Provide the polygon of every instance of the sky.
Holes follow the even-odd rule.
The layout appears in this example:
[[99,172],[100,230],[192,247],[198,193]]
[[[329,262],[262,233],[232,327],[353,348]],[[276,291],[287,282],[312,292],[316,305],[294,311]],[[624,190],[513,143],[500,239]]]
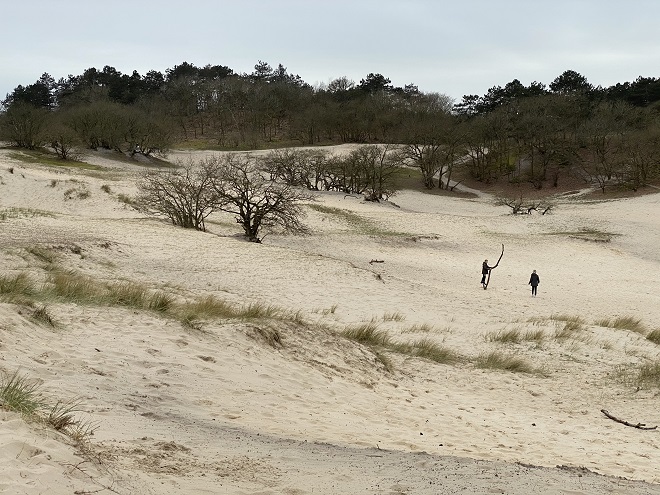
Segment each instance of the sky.
[[35,83],[45,71],[56,79],[82,74],[87,68],[110,66],[127,75],[136,70],[143,76],[150,70],[165,71],[185,61],[197,66],[224,65],[239,73],[251,73],[258,61],[268,62],[274,69],[279,63],[311,85],[325,84],[342,76],[358,83],[370,73],[383,74],[395,86],[416,85],[424,93],[442,93],[459,102],[465,94],[483,95],[492,87],[503,86],[517,78],[524,86],[536,81],[548,85],[568,69],[579,73],[595,86],[606,87],[644,77],[660,77],[660,0],[631,0],[624,2],[601,0],[242,0],[116,0],[106,1],[72,0],[11,0],[2,6],[0,21],[0,101],[17,86]]

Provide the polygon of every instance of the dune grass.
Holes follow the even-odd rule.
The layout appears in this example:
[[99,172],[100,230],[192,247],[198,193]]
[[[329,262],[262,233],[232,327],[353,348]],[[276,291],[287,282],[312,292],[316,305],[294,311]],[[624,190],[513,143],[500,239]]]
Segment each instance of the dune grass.
[[38,290],[36,282],[27,274],[23,272],[19,272],[18,274],[12,275],[0,275],[0,298],[9,301],[15,300],[17,298],[30,297],[36,294]]
[[0,220],[4,221],[11,218],[26,218],[45,217],[49,217],[53,218],[56,216],[54,214],[46,211],[36,209],[28,208],[21,208],[11,207],[0,210]]
[[11,375],[3,374],[0,384],[0,406],[5,409],[16,412],[27,416],[35,414],[42,408],[45,402],[43,396],[39,391],[37,382],[31,381],[25,377],[16,372]]
[[0,407],[6,410],[19,413],[26,419],[39,421],[67,435],[79,444],[84,444],[97,428],[95,423],[82,420],[76,417],[76,413],[80,412],[80,401],[76,399],[66,401],[58,400],[51,405],[40,390],[38,383],[16,372],[10,375],[4,374],[0,380]]
[[342,333],[343,336],[351,340],[370,346],[378,346],[387,348],[391,347],[393,343],[391,338],[387,332],[379,328],[377,324],[371,322],[361,325],[347,327]]
[[26,248],[26,251],[33,256],[43,263],[50,265],[54,263],[58,260],[59,256],[53,250],[46,247],[36,245]]
[[[344,337],[367,346],[371,347],[374,353],[378,353],[383,350],[398,354],[426,359],[441,364],[455,364],[464,360],[462,356],[454,351],[438,344],[433,339],[425,337],[416,341],[408,342],[400,342],[394,341],[388,333],[378,327],[378,324],[373,321],[362,325],[348,327],[341,333]],[[391,369],[389,365],[385,367]]]
[[660,328],[656,329],[655,329],[648,333],[647,337],[646,335],[647,340],[648,340],[656,344],[660,345]]
[[518,328],[511,328],[489,333],[485,335],[485,340],[489,342],[493,342],[515,344],[527,341],[542,342],[545,338],[545,334],[542,329],[523,331]]
[[40,306],[37,306],[34,310],[30,316],[32,319],[38,322],[43,323],[49,326],[55,327],[55,323],[53,318],[50,313],[48,307],[44,305]]
[[639,318],[636,318],[632,316],[620,316],[612,318],[604,318],[595,322],[596,325],[607,328],[626,330],[641,334],[647,334],[648,329]]
[[656,388],[660,388],[660,359],[650,363],[646,363],[639,366],[636,378],[637,385],[641,387]]
[[431,333],[435,331],[435,327],[433,325],[426,323],[421,324],[414,324],[409,327],[402,330],[402,333]]
[[533,374],[538,372],[527,361],[513,354],[498,352],[500,351],[492,351],[492,352],[481,354],[475,359],[474,363],[478,368],[500,370],[512,372]]
[[408,343],[397,343],[389,348],[401,354],[427,359],[440,364],[455,364],[465,360],[462,356],[456,352],[448,348],[438,344],[430,338],[424,338]]

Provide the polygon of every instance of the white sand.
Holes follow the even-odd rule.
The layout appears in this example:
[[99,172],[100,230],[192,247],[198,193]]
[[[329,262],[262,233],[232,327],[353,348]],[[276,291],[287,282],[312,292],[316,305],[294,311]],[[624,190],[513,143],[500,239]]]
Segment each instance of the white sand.
[[[65,436],[23,420],[15,412],[0,413],[0,492],[15,494],[119,493],[124,494],[208,494],[499,493],[660,493],[659,433],[624,426],[603,416],[601,408],[632,423],[660,425],[658,389],[638,389],[615,379],[620,369],[660,359],[660,347],[634,332],[597,326],[599,320],[621,316],[637,317],[651,329],[660,327],[660,306],[654,278],[660,271],[660,194],[603,202],[561,201],[551,215],[514,216],[487,197],[460,199],[403,191],[382,205],[332,193],[318,194],[318,204],[359,215],[363,223],[350,225],[342,216],[310,209],[306,222],[315,233],[308,237],[268,235],[262,245],[244,242],[232,217],[212,216],[206,233],[177,228],[162,220],[144,217],[117,200],[117,194],[133,195],[140,167],[95,154],[87,159],[106,168],[102,173],[50,168],[16,162],[2,149],[0,157],[0,210],[22,208],[0,223],[0,274],[28,272],[43,280],[47,274],[26,248],[40,246],[57,249],[59,265],[104,280],[130,280],[186,298],[212,295],[236,304],[261,303],[299,312],[305,320],[324,324],[302,329],[286,322],[210,322],[198,332],[157,314],[132,309],[49,304],[56,328],[34,322],[25,307],[0,303],[0,368],[39,380],[42,390],[56,399],[80,398],[85,419],[99,424],[85,456]],[[389,373],[370,350],[336,335],[344,327],[374,320],[396,340],[411,341],[427,337],[472,360],[448,366],[388,353],[394,369]],[[477,355],[495,350],[515,353],[543,372],[531,374],[479,369],[472,361]],[[544,341],[504,344],[488,340],[496,331],[544,331]],[[585,328],[573,339],[554,338],[563,323],[549,319],[554,315],[582,317]],[[479,285],[481,261],[496,262],[503,243],[507,248],[486,292]],[[275,349],[259,338],[259,329],[275,325],[284,345]],[[586,228],[615,234],[609,242],[597,242],[569,234]],[[533,268],[541,277],[538,297],[532,299],[527,281]],[[88,188],[88,199],[65,199],[66,190]],[[414,325],[432,327],[431,332],[410,332]]]

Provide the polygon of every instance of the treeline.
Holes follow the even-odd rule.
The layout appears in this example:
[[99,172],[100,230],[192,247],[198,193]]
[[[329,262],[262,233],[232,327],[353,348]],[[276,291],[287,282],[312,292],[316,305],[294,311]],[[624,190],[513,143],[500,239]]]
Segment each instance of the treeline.
[[558,184],[562,176],[575,173],[587,182],[596,183],[603,189],[615,185],[638,189],[660,176],[659,78],[642,78],[606,88],[592,86],[585,77],[573,71],[564,72],[548,85],[535,82],[526,87],[516,79],[502,87],[492,87],[484,96],[466,95],[456,104],[444,94],[422,92],[413,84],[395,88],[385,75],[370,73],[358,83],[342,77],[314,88],[280,64],[275,69],[261,60],[251,73],[238,74],[225,65],[198,67],[185,62],[164,72],[123,74],[111,67],[88,69],[81,75],[56,80],[47,73],[33,84],[18,87],[2,101],[4,110],[0,116],[0,138],[25,148],[49,147],[66,159],[79,148],[105,148],[133,154],[166,153],[174,144],[201,140],[204,145],[235,149],[353,142],[400,144],[408,164],[419,167],[426,187],[448,187],[458,171],[480,181],[528,182],[537,188]]

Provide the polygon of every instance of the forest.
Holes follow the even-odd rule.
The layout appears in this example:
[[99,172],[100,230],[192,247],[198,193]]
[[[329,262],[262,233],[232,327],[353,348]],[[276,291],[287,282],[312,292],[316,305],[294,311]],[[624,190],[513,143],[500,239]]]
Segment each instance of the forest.
[[0,115],[0,139],[8,145],[32,150],[45,149],[63,159],[75,159],[80,149],[108,149],[129,155],[160,156],[174,147],[225,150],[241,150],[352,143],[400,145],[402,160],[419,168],[425,188],[450,187],[450,177],[465,176],[482,183],[527,184],[534,189],[557,187],[564,177],[574,177],[605,191],[626,189],[636,191],[655,182],[660,176],[660,79],[643,77],[606,88],[592,86],[583,75],[568,69],[547,85],[536,81],[525,87],[517,78],[503,86],[494,86],[483,95],[465,95],[459,103],[441,93],[423,93],[413,84],[395,88],[385,75],[370,73],[357,83],[343,76],[327,84],[312,86],[280,64],[276,68],[259,60],[251,73],[239,74],[222,65],[197,66],[184,62],[164,72],[122,74],[110,65],[57,80],[45,72],[35,83],[18,86],[2,100]]

